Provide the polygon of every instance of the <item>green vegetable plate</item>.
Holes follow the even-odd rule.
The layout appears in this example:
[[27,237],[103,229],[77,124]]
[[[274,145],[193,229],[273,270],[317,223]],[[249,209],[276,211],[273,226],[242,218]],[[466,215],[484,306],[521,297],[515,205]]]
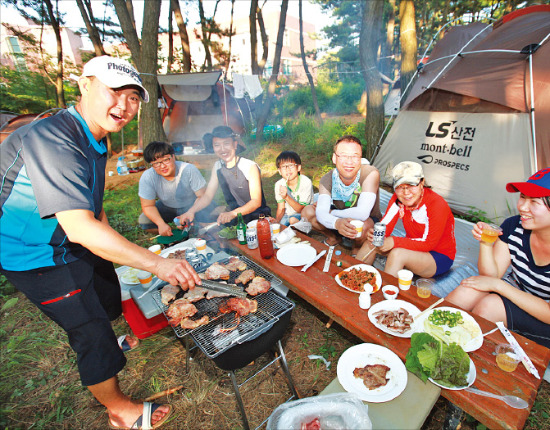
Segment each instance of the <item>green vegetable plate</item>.
[[173,236],[159,236],[156,240],[158,244],[163,244],[165,245],[183,241],[184,240],[188,239],[189,235],[189,230],[172,229]]

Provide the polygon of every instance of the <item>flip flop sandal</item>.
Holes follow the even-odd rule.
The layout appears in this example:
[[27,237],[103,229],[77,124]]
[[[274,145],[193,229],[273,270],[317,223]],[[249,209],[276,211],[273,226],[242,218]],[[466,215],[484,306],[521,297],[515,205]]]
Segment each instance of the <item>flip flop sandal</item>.
[[151,423],[151,419],[153,414],[161,405],[156,403],[144,402],[143,405],[143,413],[136,421],[131,427],[124,427],[114,426],[109,420],[109,427],[112,429],[123,430],[131,430],[135,429],[142,430],[149,430],[156,429],[163,425],[172,413],[172,406],[168,405],[169,409],[162,419],[158,421],[153,425]]
[[136,348],[139,344],[139,343],[134,346],[134,348],[131,347],[126,338],[130,335],[122,335],[117,338],[117,340],[119,347],[123,350],[121,351],[126,352]]

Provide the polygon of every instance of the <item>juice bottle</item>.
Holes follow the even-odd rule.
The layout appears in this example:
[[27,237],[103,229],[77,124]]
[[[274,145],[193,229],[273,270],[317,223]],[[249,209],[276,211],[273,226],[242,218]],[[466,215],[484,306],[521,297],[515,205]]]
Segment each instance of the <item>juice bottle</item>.
[[236,228],[237,237],[239,244],[243,245],[247,245],[246,232],[247,227],[244,221],[241,213],[238,213],[238,220]]
[[262,215],[261,215],[258,221],[257,226],[257,235],[260,252],[261,257],[265,259],[271,258],[274,254],[273,243],[271,239],[271,230],[270,225],[267,219]]

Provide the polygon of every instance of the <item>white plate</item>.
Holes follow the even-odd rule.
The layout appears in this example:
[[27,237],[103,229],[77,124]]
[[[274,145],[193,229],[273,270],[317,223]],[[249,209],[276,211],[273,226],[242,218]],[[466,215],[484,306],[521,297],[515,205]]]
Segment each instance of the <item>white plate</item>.
[[[407,372],[404,364],[398,356],[387,348],[379,345],[368,343],[364,343],[352,347],[346,350],[341,356],[338,362],[337,369],[337,374],[339,382],[346,391],[357,394],[364,401],[379,403],[388,401],[393,399],[403,392],[407,384]],[[369,364],[382,364],[387,366],[391,369],[386,376],[389,380],[386,385],[370,391],[364,384],[362,379],[354,377],[353,372],[356,367],[363,367]]]
[[135,268],[129,267],[127,267],[119,276],[119,280],[125,284],[130,285],[135,285],[139,284],[139,279],[137,278],[137,274],[140,270]]
[[[483,342],[483,336],[481,336],[481,329],[479,325],[471,315],[466,312],[466,311],[451,307],[438,307],[422,315],[419,319],[415,320],[414,325],[415,332],[425,332],[424,325],[424,321],[436,310],[447,310],[453,312],[457,312],[457,311],[461,313],[464,321],[469,321],[473,323],[476,327],[476,331],[473,335],[471,340],[475,338],[475,342],[468,341],[466,342],[458,342],[465,352],[470,352],[474,351],[478,349],[482,346]],[[441,327],[446,331],[453,331],[457,329],[451,328],[445,325]]]
[[475,365],[471,359],[470,360],[470,366],[469,371],[467,375],[467,384],[466,386],[456,387],[448,387],[440,384],[435,381],[431,378],[428,378],[431,382],[440,387],[445,389],[452,390],[461,390],[471,386],[475,381],[477,374]]
[[382,310],[394,311],[402,308],[409,312],[409,314],[413,317],[420,313],[420,310],[414,305],[403,300],[395,299],[397,300],[385,300],[377,303],[370,307],[368,314],[369,320],[378,328],[384,332],[397,337],[406,338],[410,338],[414,332],[412,325],[410,329],[402,333],[394,331],[382,324],[379,324],[373,314]]
[[[381,288],[382,280],[381,276],[378,270],[372,266],[365,264],[360,264],[349,267],[343,271],[349,271],[353,269],[359,269],[361,270],[375,273],[376,279],[376,287],[374,292],[378,291]],[[335,276],[335,279],[338,284],[349,291],[359,294],[362,292],[360,291],[356,291],[349,288],[344,285],[340,280],[339,276],[341,272]]]
[[314,259],[317,254],[316,250],[310,245],[302,244],[299,243],[287,245],[283,247],[277,251],[277,259],[283,264],[289,266],[302,266],[306,264],[313,259]]

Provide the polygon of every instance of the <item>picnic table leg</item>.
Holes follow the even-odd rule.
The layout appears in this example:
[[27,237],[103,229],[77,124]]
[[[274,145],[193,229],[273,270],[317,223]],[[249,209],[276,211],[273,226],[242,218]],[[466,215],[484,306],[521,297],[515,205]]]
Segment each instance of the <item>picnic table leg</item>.
[[446,414],[444,423],[443,430],[456,430],[459,428],[463,414],[463,410],[448,400],[447,403]]
[[328,322],[327,322],[325,326],[327,329],[330,328],[334,321],[331,317]]

